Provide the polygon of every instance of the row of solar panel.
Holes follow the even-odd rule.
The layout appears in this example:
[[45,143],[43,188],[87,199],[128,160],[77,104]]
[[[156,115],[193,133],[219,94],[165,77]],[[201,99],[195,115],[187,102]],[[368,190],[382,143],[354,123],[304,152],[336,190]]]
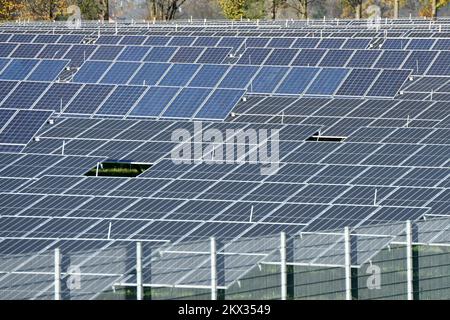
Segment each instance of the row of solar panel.
[[[256,65],[279,65],[337,67],[395,68],[412,69],[414,74],[447,75],[450,62],[450,52],[393,50],[388,51],[380,50],[355,50],[289,49],[248,48],[236,58],[237,64]],[[228,58],[231,48],[174,47],[151,47],[129,46],[125,47],[119,46],[94,46],[90,45],[82,46],[49,45],[44,48],[31,48],[25,47],[21,51],[19,47],[11,54],[16,45],[0,46],[0,57],[7,57],[59,59],[63,58],[70,60],[70,66],[81,66],[87,59],[94,60],[104,60],[160,62],[187,63],[211,63],[234,62]],[[25,44],[21,46],[36,46],[32,44]]]
[[[117,35],[102,35],[95,40],[96,44],[163,46],[171,46],[228,47],[230,46],[236,49],[243,44],[248,47],[291,48],[322,48],[363,49],[368,48],[370,43],[374,37],[360,38],[352,37],[355,34],[348,34],[347,40],[344,34],[340,34],[341,38],[334,38],[308,37],[281,37],[277,35],[273,37],[233,37],[203,36],[198,37],[190,36],[137,36],[131,35],[125,36]],[[382,42],[382,47],[386,49],[437,50],[450,50],[450,39],[435,39],[427,37],[425,38],[387,38]],[[31,34],[14,34],[0,33],[0,42],[23,43],[60,43],[81,44],[86,37],[85,35]]]
[[49,118],[52,113],[51,111],[27,110],[5,109],[0,109],[0,144],[27,144],[30,140]]
[[54,81],[69,62],[68,60],[55,60],[23,59],[4,59],[0,58],[0,80],[19,80],[42,81]]

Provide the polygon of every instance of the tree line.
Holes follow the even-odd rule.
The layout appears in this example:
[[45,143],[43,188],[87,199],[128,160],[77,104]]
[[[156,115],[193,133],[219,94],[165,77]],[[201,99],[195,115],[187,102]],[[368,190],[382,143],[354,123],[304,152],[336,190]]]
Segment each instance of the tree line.
[[[353,18],[359,19],[368,17],[367,8],[375,3],[380,9],[383,17],[399,18],[401,8],[406,6],[418,8],[418,12],[420,16],[436,18],[440,9],[449,5],[450,0],[144,0],[146,9],[145,16],[147,20],[173,20],[183,16],[183,9],[187,8],[196,13],[202,11],[214,17],[220,16],[229,19],[276,19],[282,17],[285,12],[289,12],[291,16],[300,19],[328,17]],[[68,16],[67,8],[71,5],[77,5],[81,10],[82,18],[86,20],[107,20],[109,16],[109,6],[119,7],[126,16],[127,10],[132,10],[137,3],[132,0],[5,0],[0,0],[0,20],[65,20]]]

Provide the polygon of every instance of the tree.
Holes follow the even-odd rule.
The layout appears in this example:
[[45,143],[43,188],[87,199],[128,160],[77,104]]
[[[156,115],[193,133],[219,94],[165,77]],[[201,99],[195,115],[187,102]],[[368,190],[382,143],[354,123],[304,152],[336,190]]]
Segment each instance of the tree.
[[33,19],[40,20],[54,20],[57,16],[61,16],[66,8],[67,4],[65,0],[26,0],[26,8]]
[[224,14],[228,19],[232,19],[235,20],[240,19],[244,17],[244,12],[246,5],[246,0],[219,0],[219,4],[222,9]]
[[21,0],[0,0],[0,20],[11,20],[15,19],[20,16],[21,13],[23,9],[24,5]]
[[308,17],[308,9],[309,5],[315,2],[317,0],[288,0],[286,4],[296,12],[298,17],[303,19],[307,19]]
[[355,19],[361,19],[362,17],[362,6],[363,0],[344,0],[344,3],[353,10],[355,11]]
[[419,14],[424,17],[431,17],[431,18],[436,20],[439,9],[443,8],[449,4],[450,0],[419,0],[422,6],[420,11]]

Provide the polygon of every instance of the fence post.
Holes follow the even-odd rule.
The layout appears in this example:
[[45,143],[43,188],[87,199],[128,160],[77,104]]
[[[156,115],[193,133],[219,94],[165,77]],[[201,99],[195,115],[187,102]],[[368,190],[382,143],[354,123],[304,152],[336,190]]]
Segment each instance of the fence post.
[[280,251],[281,273],[281,300],[287,300],[287,259],[286,240],[286,236],[285,232],[281,232],[280,237]]
[[351,271],[351,242],[350,231],[349,227],[345,227],[344,232],[344,249],[345,277],[345,286],[346,300],[352,300]]
[[211,237],[210,242],[210,253],[211,281],[211,300],[217,300],[217,256],[216,245],[216,241],[214,237]]
[[136,285],[137,283],[136,290],[136,294],[137,300],[143,300],[143,287],[142,266],[142,243],[137,241],[136,246]]
[[406,247],[407,253],[406,251],[407,267],[407,299],[410,300],[414,300],[413,281],[413,234],[412,225],[410,220],[406,220]]
[[57,248],[54,251],[54,299],[57,300],[61,300],[61,257],[60,250],[61,249]]

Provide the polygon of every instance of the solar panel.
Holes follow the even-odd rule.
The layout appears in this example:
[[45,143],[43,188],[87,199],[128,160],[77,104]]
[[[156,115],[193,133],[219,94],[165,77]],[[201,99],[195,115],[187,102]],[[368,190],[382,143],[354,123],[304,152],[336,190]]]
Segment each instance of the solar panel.
[[263,67],[252,81],[249,88],[249,92],[262,93],[270,93],[274,91],[278,84],[283,78],[286,73],[290,69],[283,67]]
[[178,49],[175,47],[153,47],[146,56],[145,55],[144,61],[151,62],[168,62],[176,51]]
[[30,72],[35,67],[39,60],[17,59],[13,59],[9,64],[2,72],[0,75],[0,79],[7,80],[22,80],[26,78]]
[[391,68],[395,69],[400,68],[403,64],[406,58],[408,57],[409,53],[408,51],[385,50],[380,57],[375,65],[375,68]]
[[162,112],[171,100],[178,94],[179,88],[171,87],[150,87],[149,89],[140,100],[130,114],[132,116],[141,116],[158,117]]
[[97,83],[105,72],[110,66],[110,62],[94,61],[87,61],[77,72],[73,78],[73,82],[88,83]]
[[203,65],[193,78],[189,83],[189,86],[194,87],[211,87],[209,88],[215,87],[228,71],[229,67],[225,65]]
[[109,60],[107,61],[115,60],[116,58],[120,53],[123,49],[123,46],[108,46],[104,45],[106,46],[98,46],[97,48],[90,58],[90,59],[95,60]]
[[193,117],[195,113],[198,109],[204,102],[206,97],[212,92],[208,89],[198,88],[183,88],[173,101],[169,105],[162,115],[165,117],[188,118]]
[[328,95],[332,95],[340,85],[342,81],[346,76],[348,72],[346,69],[332,68],[323,68],[308,88],[306,94]]
[[169,46],[189,46],[194,42],[195,38],[196,37],[187,37],[179,36],[175,36],[166,44]]
[[158,36],[149,36],[145,42],[144,41],[144,45],[151,46],[158,46],[165,45],[169,42],[171,38],[170,37]]
[[216,63],[219,64],[223,62],[226,59],[229,54],[231,50],[231,48],[206,48],[202,55],[201,55],[197,61],[199,63],[204,63],[202,64],[208,63],[212,64]]
[[60,35],[52,34],[38,34],[34,40],[33,42],[36,43],[56,43],[59,39],[61,37]]
[[321,60],[319,65],[323,67],[344,67],[349,59],[353,54],[353,50],[329,50]]
[[0,57],[9,57],[9,56],[14,49],[15,49],[17,45],[12,43],[2,43],[2,44],[0,47]]
[[17,46],[17,47],[15,51],[11,53],[10,57],[15,58],[32,58],[36,57],[38,53],[42,50],[43,46],[42,44],[21,44]]
[[197,113],[196,112],[195,118],[200,119],[214,119],[221,120],[225,119],[240,99],[244,94],[244,90],[238,90],[216,89],[209,98]]
[[303,49],[292,62],[291,65],[296,66],[316,66],[322,58],[325,55],[326,51],[321,49]]
[[299,38],[293,43],[292,47],[295,48],[315,48],[319,42],[321,40],[318,38]]
[[200,65],[188,64],[174,64],[165,75],[159,83],[159,85],[164,86],[185,86],[197,71]]
[[75,67],[79,67],[83,65],[86,60],[90,57],[92,53],[97,47],[94,45],[73,45],[69,51],[64,55],[64,59],[69,59],[70,61],[70,66]]
[[267,47],[278,48],[289,48],[296,39],[294,38],[277,38],[275,37],[274,39],[273,37],[267,45]]
[[142,61],[143,59],[147,54],[151,48],[139,46],[126,46],[121,53],[117,58],[117,60],[122,61]]
[[239,64],[248,65],[259,65],[263,64],[263,63],[269,55],[271,51],[271,49],[261,48],[247,48],[240,58],[237,63]]
[[300,51],[296,49],[274,49],[270,55],[264,63],[266,65],[279,65],[288,66],[297,54]]
[[86,84],[77,95],[70,103],[64,111],[64,113],[83,114],[93,114],[95,111],[101,104],[108,95],[109,95],[113,88],[113,86],[105,85],[98,85]]
[[450,52],[446,51],[441,51],[434,62],[433,63],[427,73],[429,75],[448,75],[450,72]]
[[125,115],[133,106],[135,102],[139,99],[142,94],[146,89],[145,87],[129,86],[118,86],[102,105],[96,114],[122,115]]
[[54,81],[67,64],[69,62],[65,60],[41,60],[37,67],[32,71],[27,80],[36,81]]
[[339,89],[336,94],[338,95],[357,96],[363,96],[371,86],[371,85],[379,73],[379,70],[371,69],[353,69],[350,73]]
[[136,72],[141,65],[141,64],[137,63],[127,62],[117,62],[112,64],[104,76],[101,78],[100,83],[111,84],[126,84],[132,77]]
[[41,50],[37,57],[41,59],[61,59],[66,53],[70,48],[70,45],[56,44],[48,44]]
[[355,38],[353,39],[347,39],[342,48],[345,49],[367,49],[370,43],[371,39]]
[[415,75],[420,75],[424,74],[427,69],[428,69],[435,57],[437,53],[436,52],[420,51],[413,51],[405,62],[402,67],[402,69],[411,69],[413,70],[412,74]]
[[258,71],[258,67],[252,66],[233,66],[228,72],[224,78],[219,85],[219,88],[224,88],[243,89],[247,88],[250,81],[256,73]]
[[161,78],[166,72],[169,68],[171,64],[159,63],[144,63],[138,71],[130,81],[129,84],[148,85],[154,85],[158,83]]
[[175,63],[195,63],[204,50],[204,48],[198,47],[180,47],[177,51],[173,56],[170,62]]
[[6,143],[25,144],[29,142],[29,141],[50,116],[52,112],[48,111],[20,110],[19,110],[18,112],[2,131],[0,134],[0,143]]
[[200,36],[202,37],[197,37],[197,38],[193,43],[192,45],[194,46],[203,47],[214,47],[220,40],[220,38],[218,37],[214,37]]
[[382,51],[376,50],[356,50],[354,54],[351,58],[347,65],[347,67],[356,68],[369,68],[373,65],[380,55]]
[[300,67],[295,68],[291,68],[287,75],[281,83],[276,90],[276,93],[285,94],[299,94],[303,93],[309,84],[314,78],[319,71],[320,70],[316,68]]
[[367,94],[367,96],[392,97],[394,97],[402,86],[408,77],[411,71],[405,70],[383,70],[380,75],[374,83]]
[[43,93],[48,86],[48,83],[42,82],[21,82],[3,103],[1,108],[19,108],[28,109],[32,107],[35,102]]
[[337,49],[341,47],[345,41],[345,39],[341,39],[325,38],[321,40],[317,47],[320,48],[330,48]]
[[418,38],[414,39],[411,39],[407,47],[405,48],[408,50],[428,50],[432,48],[436,40],[434,39],[423,39]]
[[34,109],[54,110],[57,112],[61,112],[61,111],[78,91],[82,86],[81,84],[63,83],[53,83],[51,86],[35,105]]

